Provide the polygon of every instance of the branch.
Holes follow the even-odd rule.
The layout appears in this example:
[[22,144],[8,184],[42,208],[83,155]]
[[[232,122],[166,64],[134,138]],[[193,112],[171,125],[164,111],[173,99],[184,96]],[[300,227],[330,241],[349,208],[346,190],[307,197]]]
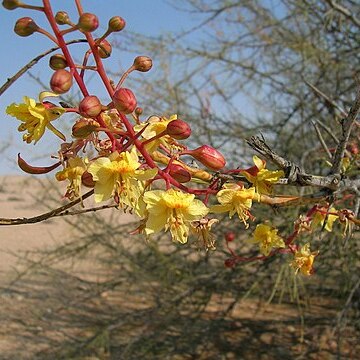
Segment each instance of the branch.
[[246,140],[249,146],[259,153],[264,157],[275,164],[285,172],[286,179],[283,183],[290,185],[303,186],[311,186],[325,188],[335,191],[339,188],[340,180],[340,175],[336,174],[331,174],[327,176],[319,176],[308,174],[302,170],[299,166],[292,162],[286,159],[279,155],[275,152],[266,144],[265,140],[256,136],[254,136]]
[[[10,78],[8,78],[6,82],[1,86],[0,91],[0,96],[18,79],[44,57],[57,50],[61,48],[59,47],[54,47],[36,57],[29,62],[23,67],[14,75]],[[68,45],[69,45],[82,42],[86,42],[86,40],[84,39],[76,39],[78,40],[73,40],[66,43]]]
[[342,131],[341,135],[339,139],[339,143],[337,147],[333,157],[332,168],[329,174],[340,174],[341,164],[345,151],[351,132],[352,127],[355,122],[360,110],[360,89],[359,87],[356,98],[349,112],[345,118],[341,122]]
[[91,190],[85,194],[80,198],[74,200],[67,204],[55,209],[43,214],[29,218],[0,218],[0,226],[8,225],[12,225],[31,224],[41,222],[50,218],[57,216],[61,216],[60,214],[64,212],[70,208],[76,205],[92,195],[93,195],[94,191],[95,190]]
[[360,27],[360,20],[347,8],[337,3],[333,0],[326,0],[327,3],[334,9],[342,14],[353,22],[356,26]]

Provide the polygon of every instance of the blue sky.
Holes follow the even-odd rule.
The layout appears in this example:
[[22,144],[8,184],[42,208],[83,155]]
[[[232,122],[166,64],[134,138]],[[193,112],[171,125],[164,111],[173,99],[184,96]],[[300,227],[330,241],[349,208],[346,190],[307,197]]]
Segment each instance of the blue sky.
[[[107,28],[107,21],[111,16],[120,15],[126,20],[127,25],[124,31],[133,31],[149,35],[155,35],[174,32],[189,28],[193,22],[188,14],[176,11],[171,7],[168,1],[162,0],[82,0],[85,12],[94,12],[99,16],[101,29],[96,34],[101,35],[103,29]],[[30,97],[37,98],[39,91],[43,90],[34,80],[25,74],[0,97],[0,110],[1,114],[0,149],[10,140],[11,145],[5,152],[0,154],[0,174],[24,174],[17,168],[16,161],[17,152],[21,152],[24,158],[30,160],[34,163],[46,164],[46,159],[40,157],[43,152],[55,151],[59,145],[59,141],[51,134],[44,136],[36,146],[32,144],[28,145],[22,142],[21,135],[17,130],[19,122],[15,119],[5,114],[6,106],[13,102],[20,102],[25,94]],[[25,38],[17,36],[13,31],[14,24],[18,18],[25,16],[33,17],[37,24],[46,28],[43,13],[21,9],[10,11],[0,7],[0,36],[2,47],[0,62],[0,86],[10,77],[29,61],[54,45],[49,40],[40,34]],[[33,76],[41,77],[47,85],[48,81],[47,75],[51,72],[47,69],[48,59],[44,59],[31,69]],[[75,14],[75,7],[72,1],[52,0],[53,11],[66,10],[70,15]],[[106,60],[105,66],[119,66],[119,61],[126,66],[127,60],[131,66],[131,60],[125,54],[115,53],[110,59]],[[40,0],[29,0],[28,3],[34,5],[42,5]]]

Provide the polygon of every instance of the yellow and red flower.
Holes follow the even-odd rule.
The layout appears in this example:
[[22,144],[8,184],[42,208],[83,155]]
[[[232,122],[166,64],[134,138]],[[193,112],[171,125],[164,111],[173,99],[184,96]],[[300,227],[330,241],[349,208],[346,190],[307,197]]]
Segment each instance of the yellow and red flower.
[[23,98],[24,102],[19,104],[14,103],[8,106],[6,110],[7,114],[15,117],[23,123],[18,127],[18,131],[22,132],[27,131],[27,133],[23,135],[23,140],[28,143],[34,142],[36,144],[44,134],[46,127],[56,135],[65,141],[65,136],[50,123],[67,111],[61,107],[57,107],[49,102],[44,102],[45,97],[51,97],[58,96],[57,94],[50,92],[41,92],[39,96],[39,102],[37,102],[33,99],[26,96]]

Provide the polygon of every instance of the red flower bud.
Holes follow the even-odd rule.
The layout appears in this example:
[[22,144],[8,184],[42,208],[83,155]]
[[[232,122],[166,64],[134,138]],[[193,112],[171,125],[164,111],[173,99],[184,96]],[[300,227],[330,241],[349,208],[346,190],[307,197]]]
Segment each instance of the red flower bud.
[[63,25],[72,23],[71,22],[68,13],[64,11],[58,11],[55,16],[55,20],[58,25]]
[[190,127],[187,123],[180,119],[178,119],[171,121],[167,126],[167,134],[171,136],[173,138],[178,140],[182,140],[188,138],[191,134],[191,129]]
[[221,169],[225,166],[226,162],[225,158],[224,157],[220,152],[213,148],[207,145],[204,145],[196,149],[188,151],[187,153],[194,157],[197,160],[207,167],[211,169],[216,171]]
[[235,267],[236,262],[235,259],[231,258],[227,258],[229,259],[226,259],[224,263],[225,267],[231,268]]
[[227,242],[231,242],[234,241],[236,236],[234,232],[230,231],[229,231],[225,233],[225,239]]
[[85,117],[89,117],[90,118],[95,117],[99,115],[102,109],[102,105],[100,101],[97,96],[94,96],[90,95],[92,96],[87,96],[80,102],[79,107],[80,114]]
[[14,32],[18,35],[24,37],[26,37],[31,35],[39,29],[39,28],[33,19],[29,17],[25,17],[18,19],[14,27]]
[[126,24],[125,20],[122,17],[118,16],[114,16],[109,20],[108,25],[108,27],[110,31],[114,32],[118,32],[124,29],[124,28]]
[[13,10],[19,7],[21,3],[19,2],[21,1],[15,0],[5,0],[2,2],[2,6],[7,9],[9,10]]
[[66,70],[62,69],[58,70],[56,70],[52,76],[50,82],[50,86],[52,90],[53,91],[58,94],[62,94],[67,92],[71,87],[72,86],[73,78],[70,72]]
[[64,55],[60,54],[56,54],[52,56],[51,56],[49,60],[49,65],[51,69],[56,70],[67,68],[68,64]]
[[83,13],[80,17],[77,25],[79,29],[80,30],[84,32],[91,32],[97,29],[99,25],[99,21],[97,16],[95,14],[89,13]]
[[101,41],[98,46],[98,52],[100,57],[104,59],[110,57],[112,51],[112,47],[110,43],[105,39]]
[[121,88],[117,90],[116,90],[113,96],[113,103],[115,107],[119,112],[124,114],[128,114],[132,113],[135,109],[137,105],[137,102],[135,96],[131,90],[126,88]]
[[135,112],[136,115],[139,116],[143,113],[143,109],[140,107],[136,107]]
[[191,180],[191,175],[189,171],[184,168],[180,165],[176,164],[171,164],[170,166],[169,173],[172,177],[180,183],[185,183]]
[[134,59],[133,65],[137,71],[144,72],[145,72],[149,71],[152,67],[152,60],[150,57],[146,56],[139,56]]

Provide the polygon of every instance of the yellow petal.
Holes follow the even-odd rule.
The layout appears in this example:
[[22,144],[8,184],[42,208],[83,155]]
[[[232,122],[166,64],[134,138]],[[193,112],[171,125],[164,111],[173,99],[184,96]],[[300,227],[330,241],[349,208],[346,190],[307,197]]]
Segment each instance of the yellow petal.
[[101,157],[90,164],[88,171],[93,176],[93,180],[95,181],[99,181],[100,180],[99,176],[101,176],[101,175],[105,177],[104,181],[105,181],[110,177],[111,173],[109,171],[107,176],[104,172],[99,173],[101,174],[100,175],[98,174],[100,171],[102,169],[107,165],[111,163],[110,159],[105,157]]
[[191,221],[198,219],[199,217],[203,217],[207,215],[209,211],[209,210],[202,201],[195,199],[190,205],[187,209],[187,214],[184,216],[186,220]]
[[266,162],[258,157],[259,156],[254,155],[253,157],[253,161],[256,167],[260,170],[265,168]]
[[137,180],[144,181],[154,178],[157,174],[158,173],[158,169],[156,168],[152,169],[142,170],[137,170],[136,172],[136,176],[135,176]]
[[210,212],[213,213],[220,213],[227,212],[231,210],[232,206],[231,204],[227,204],[223,205],[212,205],[210,208]]
[[162,194],[165,192],[161,190],[154,190],[145,192],[143,198],[144,202],[148,205],[147,208],[150,209],[158,204],[162,198]]
[[49,122],[46,126],[56,135],[61,139],[64,141],[66,141],[66,138],[64,134],[63,134],[58,130],[50,123]]
[[153,213],[150,213],[146,223],[145,232],[148,235],[161,231],[165,226],[167,222],[167,215],[166,211],[161,211],[155,214]]
[[13,103],[6,108],[6,113],[11,116],[16,117],[18,120],[27,121],[32,119],[32,116],[29,114],[28,107],[26,104],[17,104]]
[[96,182],[95,184],[94,191],[95,195],[94,196],[95,202],[101,202],[109,199],[112,195],[114,187],[114,183],[110,181],[105,183]]
[[44,102],[42,101],[47,97],[57,97],[60,95],[52,92],[47,91],[43,91],[39,94],[39,98],[40,102]]
[[189,233],[189,229],[187,225],[183,224],[180,225],[175,227],[175,226],[170,228],[170,230],[172,237],[173,240],[176,241],[181,242],[179,243],[183,244],[187,243]]

